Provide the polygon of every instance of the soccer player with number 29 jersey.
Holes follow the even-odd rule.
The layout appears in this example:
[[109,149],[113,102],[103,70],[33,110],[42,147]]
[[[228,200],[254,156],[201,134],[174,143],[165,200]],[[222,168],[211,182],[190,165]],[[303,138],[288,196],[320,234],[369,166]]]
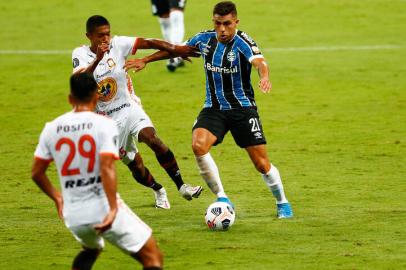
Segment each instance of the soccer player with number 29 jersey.
[[170,209],[170,205],[164,188],[154,178],[145,166],[134,141],[144,142],[153,150],[159,163],[166,171],[176,185],[178,190],[185,199],[190,200],[198,197],[202,190],[200,186],[194,187],[184,183],[175,157],[171,150],[161,140],[158,136],[152,122],[141,106],[139,98],[135,95],[131,79],[123,67],[128,56],[133,55],[140,49],[160,49],[168,51],[174,56],[188,57],[193,56],[194,50],[187,46],[177,46],[160,40],[135,37],[117,36],[111,37],[110,30],[110,25],[107,19],[96,14],[88,19],[86,25],[86,35],[90,42],[90,46],[82,46],[75,49],[72,54],[73,68],[73,73],[84,72],[92,73],[99,86],[98,92],[99,96],[96,112],[112,118],[117,124],[119,131],[120,156],[124,164],[128,166],[134,178],[140,183],[153,189],[156,199],[156,208]]
[[[39,143],[35,151],[35,157],[32,169],[32,178],[41,189],[55,202],[60,218],[64,220],[66,226],[84,248],[74,259],[72,269],[77,270],[90,269],[104,246],[104,238],[142,263],[145,269],[156,270],[162,269],[162,256],[152,235],[152,230],[125,205],[116,192],[117,188],[115,165],[114,161],[119,158],[118,153],[118,130],[114,121],[104,116],[97,115],[93,111],[97,101],[97,84],[92,75],[88,73],[78,73],[71,77],[71,91],[69,97],[73,110],[62,115],[47,124],[40,135]],[[52,185],[45,172],[51,161],[55,162],[59,177],[62,194]]]
[[[211,190],[217,196],[217,200],[227,202],[233,205],[224,191],[216,164],[209,152],[212,146],[221,143],[226,133],[230,131],[237,145],[246,150],[256,168],[261,174],[263,179],[276,199],[277,209],[277,218],[291,218],[293,214],[290,204],[286,198],[278,169],[269,161],[265,146],[266,142],[254,97],[254,92],[250,78],[252,65],[257,71],[260,77],[259,86],[262,92],[267,93],[271,90],[268,66],[256,43],[244,32],[237,29],[239,23],[235,4],[230,1],[223,1],[214,6],[213,15],[214,30],[201,32],[188,40],[186,44],[199,50],[203,58],[206,77],[206,97],[203,109],[200,113],[193,127],[193,133],[192,146],[201,175]],[[126,61],[126,68],[138,71],[144,68],[147,63],[170,57],[167,52],[161,51],[140,59]]]

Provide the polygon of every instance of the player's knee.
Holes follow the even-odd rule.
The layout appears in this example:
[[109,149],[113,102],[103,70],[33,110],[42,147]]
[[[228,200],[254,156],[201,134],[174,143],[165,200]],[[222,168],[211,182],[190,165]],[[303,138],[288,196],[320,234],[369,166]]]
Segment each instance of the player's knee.
[[265,158],[259,158],[254,161],[254,165],[258,172],[263,173],[261,174],[266,174],[269,170],[270,169],[270,165],[267,159]]
[[159,249],[155,241],[151,240],[152,241],[148,241],[146,245],[137,253],[132,255],[131,256],[135,258],[143,265],[144,269],[158,269],[162,268],[163,264],[163,255],[161,251]]
[[206,154],[209,150],[207,146],[205,145],[203,141],[197,140],[193,140],[192,143],[192,149],[196,157],[197,156],[201,156]]

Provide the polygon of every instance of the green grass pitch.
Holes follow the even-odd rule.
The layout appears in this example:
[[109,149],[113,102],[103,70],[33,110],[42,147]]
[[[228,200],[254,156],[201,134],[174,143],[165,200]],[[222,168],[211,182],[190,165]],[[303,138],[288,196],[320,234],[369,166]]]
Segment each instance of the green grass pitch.
[[[179,196],[174,185],[159,166],[152,152],[141,144],[140,149],[146,164],[159,181],[166,186],[173,207],[169,212],[153,209],[153,193],[135,182],[122,164],[118,164],[119,191],[129,206],[154,229],[154,233],[165,256],[165,269],[322,269],[406,269],[406,11],[406,1],[402,0],[248,0],[236,0],[239,9],[240,29],[249,33],[258,43],[270,65],[273,88],[271,95],[264,95],[255,87],[260,114],[268,141],[267,147],[272,161],[280,169],[287,195],[296,214],[293,220],[276,220],[273,198],[244,151],[237,148],[229,135],[222,144],[211,151],[219,167],[225,188],[237,208],[237,220],[229,232],[210,232],[204,224],[204,210],[215,198],[207,188],[199,199],[188,202]],[[0,269],[68,269],[80,247],[57,217],[53,203],[30,181],[30,168],[34,149],[44,123],[69,109],[67,101],[68,79],[71,72],[70,50],[82,44],[87,44],[84,26],[87,17],[96,14],[103,14],[111,21],[113,34],[161,38],[158,20],[151,16],[149,0],[103,1],[20,0],[0,2],[0,124]],[[201,59],[172,74],[166,72],[164,62],[150,64],[145,71],[131,75],[145,109],[152,119],[161,138],[171,147],[177,158],[186,182],[203,185],[191,149],[191,126],[204,102],[204,78]],[[185,12],[186,38],[201,30],[211,28],[211,10],[216,1],[190,1]],[[141,265],[108,244],[93,269],[139,269]],[[25,50],[62,50],[61,54],[20,54]],[[53,166],[50,173],[54,183],[58,184]],[[253,71],[252,77],[256,87],[258,79]]]

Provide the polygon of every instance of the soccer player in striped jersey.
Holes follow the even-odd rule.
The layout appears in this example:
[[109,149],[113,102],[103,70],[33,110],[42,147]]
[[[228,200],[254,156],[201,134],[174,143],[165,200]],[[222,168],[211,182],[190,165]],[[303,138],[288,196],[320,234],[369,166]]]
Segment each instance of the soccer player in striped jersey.
[[[70,80],[71,89],[69,99],[73,109],[45,125],[35,151],[35,157],[32,169],[32,178],[45,194],[49,196],[55,203],[59,216],[73,235],[83,247],[74,260],[72,266],[72,270],[90,270],[104,246],[104,238],[143,264],[143,269],[156,270],[162,269],[162,255],[153,237],[151,228],[140,219],[120,198],[117,192],[117,185],[115,165],[115,160],[119,159],[118,152],[118,139],[119,133],[115,122],[111,119],[93,112],[98,99],[97,90],[98,86],[92,75],[88,73],[73,74]],[[61,193],[52,185],[46,173],[51,161],[55,161],[61,187]]]
[[[260,78],[259,87],[262,92],[267,93],[271,91],[271,83],[269,79],[269,70],[265,60],[254,40],[244,32],[237,29],[239,23],[235,4],[229,0],[216,4],[213,11],[214,30],[201,32],[188,40],[186,44],[197,49],[201,52],[204,62],[204,68],[206,76],[206,96],[204,107],[198,116],[193,128],[192,146],[201,175],[213,193],[217,196],[217,200],[231,203],[223,188],[217,166],[209,152],[211,147],[221,143],[226,133],[230,131],[237,145],[246,150],[255,167],[261,174],[263,179],[276,199],[277,209],[277,217],[282,218],[289,218],[293,217],[291,206],[285,195],[279,171],[269,160],[266,150],[266,141],[257,109],[250,77],[252,66],[257,70]],[[127,61],[126,69],[132,68],[139,72],[147,63],[169,57],[167,53],[162,51],[140,59]]]

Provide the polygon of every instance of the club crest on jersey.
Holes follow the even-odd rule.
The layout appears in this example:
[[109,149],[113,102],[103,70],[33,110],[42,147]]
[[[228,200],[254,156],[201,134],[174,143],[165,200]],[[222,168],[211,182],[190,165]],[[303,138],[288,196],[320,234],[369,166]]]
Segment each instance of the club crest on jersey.
[[236,55],[235,52],[231,51],[227,54],[227,60],[231,62],[232,62],[236,59]]
[[79,59],[77,58],[73,58],[73,68],[75,68],[79,66]]
[[108,66],[111,68],[115,66],[116,64],[112,58],[109,58],[107,61]]
[[113,99],[117,92],[117,85],[116,81],[112,78],[111,79],[110,77],[103,80],[98,83],[98,99],[103,102],[105,102],[109,101]]

